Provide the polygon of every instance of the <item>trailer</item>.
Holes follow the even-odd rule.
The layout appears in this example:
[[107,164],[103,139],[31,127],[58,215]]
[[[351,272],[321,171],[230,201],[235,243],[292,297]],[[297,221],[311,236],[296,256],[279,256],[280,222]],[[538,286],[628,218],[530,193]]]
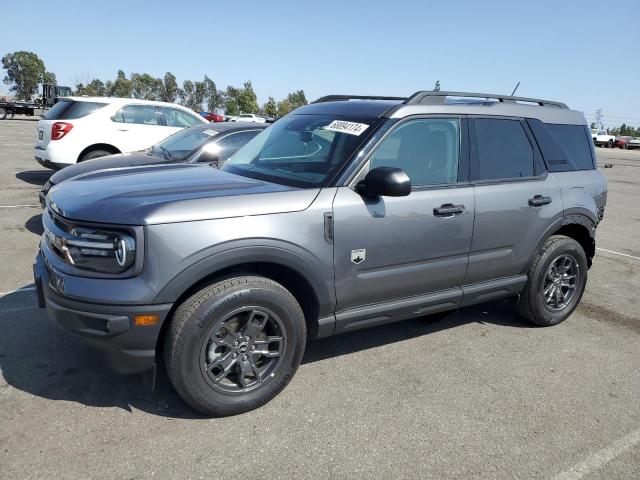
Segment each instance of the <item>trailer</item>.
[[29,116],[33,116],[35,108],[40,108],[40,105],[32,102],[14,101],[0,101],[0,120],[5,119],[9,114],[12,118],[16,114],[26,115]]
[[50,83],[45,83],[43,86],[43,94],[41,98],[38,98],[36,102],[22,101],[0,101],[0,120],[4,119],[9,115],[13,118],[15,114],[30,116],[34,116],[36,109],[44,109],[51,108],[61,98],[66,97],[72,94],[70,87],[60,86]]

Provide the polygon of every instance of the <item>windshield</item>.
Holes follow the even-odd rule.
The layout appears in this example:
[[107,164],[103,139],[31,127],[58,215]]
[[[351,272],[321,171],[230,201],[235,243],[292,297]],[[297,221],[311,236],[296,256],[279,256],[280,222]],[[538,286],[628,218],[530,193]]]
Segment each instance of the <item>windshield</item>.
[[204,128],[197,126],[196,127],[184,129],[168,137],[154,146],[150,151],[151,154],[163,156],[169,160],[183,160],[193,152],[213,137],[219,134],[219,132],[210,128]]
[[222,169],[231,173],[295,187],[314,187],[323,186],[358,148],[373,130],[371,119],[337,117],[329,115],[288,115],[278,121],[249,142],[226,162]]

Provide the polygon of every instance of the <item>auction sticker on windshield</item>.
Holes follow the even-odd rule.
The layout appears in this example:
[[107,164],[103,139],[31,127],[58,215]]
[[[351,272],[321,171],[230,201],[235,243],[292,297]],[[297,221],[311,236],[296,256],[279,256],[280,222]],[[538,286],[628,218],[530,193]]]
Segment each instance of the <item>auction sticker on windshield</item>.
[[341,133],[345,133],[358,136],[362,134],[368,127],[368,125],[354,122],[344,121],[338,120],[334,120],[328,125],[324,127],[324,129]]

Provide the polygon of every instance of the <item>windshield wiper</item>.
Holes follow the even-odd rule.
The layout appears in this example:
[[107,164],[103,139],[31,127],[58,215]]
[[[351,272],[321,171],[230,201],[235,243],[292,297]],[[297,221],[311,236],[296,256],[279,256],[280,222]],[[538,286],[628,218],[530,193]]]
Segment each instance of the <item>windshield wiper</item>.
[[171,154],[165,147],[160,145],[159,148],[162,150],[164,158],[168,160],[169,159],[171,159]]

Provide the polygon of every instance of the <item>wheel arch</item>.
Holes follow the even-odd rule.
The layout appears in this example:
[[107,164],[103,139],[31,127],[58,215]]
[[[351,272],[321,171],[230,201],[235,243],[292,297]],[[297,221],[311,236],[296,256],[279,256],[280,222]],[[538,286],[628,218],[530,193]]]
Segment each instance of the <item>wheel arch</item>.
[[237,275],[257,275],[266,277],[279,283],[289,290],[300,304],[304,314],[309,339],[332,334],[334,324],[335,292],[332,285],[333,275],[329,282],[309,260],[297,253],[281,248],[269,246],[236,247],[210,256],[185,269],[173,278],[156,296],[153,303],[173,303],[174,305],[162,327],[157,343],[157,351],[160,351],[165,332],[169,325],[174,311],[184,300],[206,285]]
[[97,143],[91,145],[87,147],[81,151],[77,158],[77,162],[81,162],[84,155],[92,151],[97,150],[103,150],[108,151],[112,154],[117,154],[122,153],[118,148],[110,144],[104,143]]
[[587,263],[590,268],[595,254],[595,232],[597,224],[590,212],[580,212],[576,211],[565,216],[554,222],[541,238],[536,248],[522,273],[527,273],[539,253],[548,239],[554,235],[564,235],[577,241],[582,247],[587,257]]

